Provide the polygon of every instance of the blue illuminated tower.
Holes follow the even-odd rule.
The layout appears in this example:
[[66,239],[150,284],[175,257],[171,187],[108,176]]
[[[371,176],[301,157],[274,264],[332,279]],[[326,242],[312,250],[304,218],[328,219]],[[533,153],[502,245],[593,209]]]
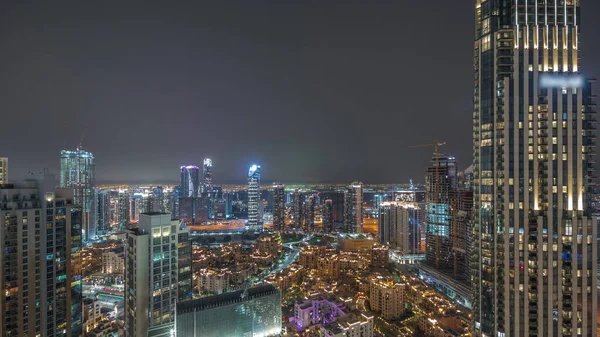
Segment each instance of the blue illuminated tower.
[[250,166],[248,173],[248,217],[247,228],[250,230],[262,230],[259,208],[260,198],[260,165],[253,164],[255,165]]

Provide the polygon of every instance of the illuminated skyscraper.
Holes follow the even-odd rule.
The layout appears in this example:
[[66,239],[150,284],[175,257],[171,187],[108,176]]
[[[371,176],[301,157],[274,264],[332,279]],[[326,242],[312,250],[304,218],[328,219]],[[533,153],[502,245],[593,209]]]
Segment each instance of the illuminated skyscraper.
[[179,219],[183,221],[186,225],[193,224],[196,222],[198,204],[199,202],[199,194],[200,190],[199,181],[199,168],[196,166],[189,165],[191,166],[181,166],[181,180],[179,194]]
[[3,184],[7,184],[8,182],[8,158],[4,157],[0,157],[0,185]]
[[253,230],[262,230],[261,221],[259,209],[260,197],[260,165],[253,165],[249,167],[248,176],[248,221],[247,225],[248,229]]
[[344,230],[348,233],[362,233],[363,229],[362,209],[363,205],[363,190],[361,182],[354,182],[346,188],[344,199]]
[[389,245],[393,249],[398,251],[402,254],[416,254],[420,253],[420,220],[422,211],[417,203],[413,202],[381,202],[379,210],[379,229],[378,233],[380,238],[380,243]]
[[177,220],[171,220],[171,216],[166,213],[141,213],[140,217],[139,226],[127,232],[127,239],[125,259],[125,328],[127,336],[144,337],[169,337],[174,326],[175,316],[175,306],[177,301],[191,298],[191,274],[189,242],[179,242],[179,238],[187,239],[186,230]]
[[61,162],[60,187],[74,189],[74,204],[82,207],[83,215],[83,240],[87,241],[96,236],[95,209],[96,204],[94,196],[95,179],[94,168],[95,166],[93,154],[78,148],[74,151],[65,150],[61,151]]
[[126,229],[130,222],[131,216],[131,207],[130,203],[131,195],[127,189],[120,189],[118,193],[118,220],[119,226]]
[[450,253],[451,249],[450,230],[451,221],[450,200],[449,193],[457,188],[457,178],[456,159],[453,157],[440,156],[432,158],[432,166],[428,168],[426,179],[426,213],[426,263],[437,270],[450,270],[451,266],[451,258]]
[[202,192],[208,192],[212,191],[212,160],[208,158],[205,158],[203,162]]
[[274,183],[273,186],[273,230],[283,230],[285,227],[285,185],[278,183]]
[[0,244],[0,287],[3,291],[0,297],[0,336],[58,336],[73,337],[82,335],[82,235],[81,231],[82,211],[73,204],[73,189],[55,189],[56,183],[54,176],[47,175],[35,180],[28,180],[16,187],[11,184],[0,186],[0,216],[3,228]]
[[199,191],[199,168],[196,166],[190,165],[188,166],[181,166],[180,198],[197,198]]
[[109,189],[96,190],[96,197],[97,203],[96,208],[97,216],[96,214],[97,224],[97,232],[102,233],[109,229],[111,221],[111,190]]
[[330,199],[328,199],[324,201],[323,206],[322,218],[323,226],[323,231],[326,233],[330,233],[334,231],[334,224],[333,201]]
[[474,56],[475,82],[473,120],[474,124],[474,201],[473,324],[475,336],[596,336],[597,297],[596,293],[597,237],[596,219],[590,216],[588,208],[592,189],[594,138],[594,99],[591,93],[591,85],[580,78],[580,4],[580,0],[520,0],[508,1],[476,0],[476,33]]

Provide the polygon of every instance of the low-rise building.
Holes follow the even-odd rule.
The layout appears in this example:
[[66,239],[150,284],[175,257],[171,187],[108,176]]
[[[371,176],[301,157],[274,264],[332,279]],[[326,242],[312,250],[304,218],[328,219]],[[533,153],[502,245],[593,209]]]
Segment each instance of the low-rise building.
[[332,299],[316,299],[314,300],[308,300],[295,303],[294,308],[294,319],[297,330],[301,331],[308,327],[318,324],[325,324],[333,322],[337,317],[345,315],[344,310],[345,306],[345,302]]
[[323,325],[320,330],[323,336],[328,337],[370,337],[374,336],[374,317],[363,313],[353,312],[337,319],[335,322]]
[[369,236],[365,234],[361,233],[350,234],[346,233],[339,233],[337,239],[337,245],[340,250],[345,251],[349,251],[370,250],[376,242]]
[[125,258],[124,251],[118,252],[110,251],[106,251],[102,253],[102,272],[105,274],[124,274],[125,266]]
[[83,330],[85,335],[97,328],[102,318],[101,309],[100,301],[87,298],[85,298],[83,302]]
[[204,269],[201,269],[198,274],[198,286],[199,290],[203,292],[207,292],[213,294],[221,294],[226,291],[230,289],[231,276],[231,272],[228,270]]
[[407,297],[406,291],[407,293],[406,285],[404,284],[390,282],[376,278],[371,280],[369,302],[372,310],[381,313],[381,317],[387,320],[395,319],[403,315],[405,311]]

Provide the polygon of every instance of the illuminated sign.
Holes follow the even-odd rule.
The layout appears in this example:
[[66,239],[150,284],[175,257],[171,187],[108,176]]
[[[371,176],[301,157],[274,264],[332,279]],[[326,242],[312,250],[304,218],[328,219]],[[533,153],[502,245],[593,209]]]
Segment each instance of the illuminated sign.
[[581,88],[584,86],[585,80],[583,76],[578,74],[574,74],[572,73],[568,74],[552,73],[554,74],[546,73],[540,73],[539,83],[542,88],[556,88],[560,89],[565,88]]

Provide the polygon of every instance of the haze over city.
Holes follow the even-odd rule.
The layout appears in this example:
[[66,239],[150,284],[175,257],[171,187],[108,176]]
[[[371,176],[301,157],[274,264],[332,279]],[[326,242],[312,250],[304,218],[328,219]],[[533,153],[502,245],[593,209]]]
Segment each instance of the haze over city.
[[[98,182],[176,182],[180,164],[198,164],[204,156],[214,158],[216,181],[224,183],[244,182],[244,167],[254,162],[262,163],[265,179],[301,182],[345,182],[359,179],[371,183],[421,181],[432,154],[407,147],[439,139],[447,142],[442,151],[457,156],[463,169],[471,162],[472,75],[473,7],[471,1],[428,1],[348,1],[340,2],[298,1],[182,1],[166,6],[160,1],[129,2],[111,1],[96,3],[69,1],[59,4],[48,2],[1,1],[0,8],[0,39],[4,48],[0,56],[0,106],[4,125],[20,125],[3,129],[0,140],[16,174],[48,168],[56,173],[60,149],[76,147],[85,124],[88,128],[82,145],[96,156]],[[599,77],[600,48],[591,38],[582,43],[583,62],[590,76]],[[594,18],[600,8],[598,1],[587,1],[583,19],[583,32],[600,31],[600,24]]]

